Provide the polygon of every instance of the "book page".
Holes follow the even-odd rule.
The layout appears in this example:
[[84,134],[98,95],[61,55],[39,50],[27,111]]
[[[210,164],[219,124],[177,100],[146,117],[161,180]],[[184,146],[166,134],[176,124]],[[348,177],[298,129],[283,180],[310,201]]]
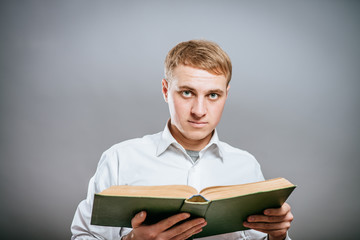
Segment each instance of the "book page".
[[190,186],[182,185],[174,185],[152,186],[138,186],[120,185],[118,186],[113,186],[99,193],[100,195],[121,196],[129,196],[150,197],[154,197],[175,198],[187,198],[198,193],[196,189]]
[[285,188],[295,186],[287,180],[283,178],[277,178],[264,181],[252,183],[236,185],[223,186],[219,186],[209,187],[204,189],[199,193],[206,198],[212,200],[220,199],[239,196],[264,191],[268,191]]

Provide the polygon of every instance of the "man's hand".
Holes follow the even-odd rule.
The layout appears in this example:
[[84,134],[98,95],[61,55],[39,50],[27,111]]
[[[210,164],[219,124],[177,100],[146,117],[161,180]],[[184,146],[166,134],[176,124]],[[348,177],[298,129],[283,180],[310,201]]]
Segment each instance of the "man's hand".
[[244,226],[255,230],[263,232],[268,234],[270,240],[282,240],[286,238],[286,234],[290,226],[293,219],[293,214],[292,216],[290,205],[286,203],[284,203],[281,208],[273,209],[267,209],[264,211],[264,215],[253,215],[248,217],[246,222],[244,222]]
[[193,235],[199,233],[206,224],[205,219],[201,218],[194,219],[186,221],[174,227],[174,225],[190,217],[190,213],[183,213],[177,214],[152,225],[145,225],[141,224],[146,220],[146,213],[147,212],[143,211],[134,216],[131,222],[133,230],[127,235],[122,239],[127,240],[133,240],[137,239],[144,240],[183,240],[187,239]]

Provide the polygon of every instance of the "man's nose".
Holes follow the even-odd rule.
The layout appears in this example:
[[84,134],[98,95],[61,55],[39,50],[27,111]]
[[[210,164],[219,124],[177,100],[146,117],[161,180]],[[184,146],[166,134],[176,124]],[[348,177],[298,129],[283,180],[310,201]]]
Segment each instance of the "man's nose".
[[203,117],[207,112],[207,109],[205,99],[201,97],[199,97],[194,100],[194,102],[191,111],[192,114],[199,118]]

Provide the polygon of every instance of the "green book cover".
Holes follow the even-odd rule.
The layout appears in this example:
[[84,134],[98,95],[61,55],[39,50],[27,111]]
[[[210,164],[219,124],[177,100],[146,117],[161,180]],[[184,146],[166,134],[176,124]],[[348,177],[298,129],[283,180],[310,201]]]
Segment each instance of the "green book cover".
[[[243,223],[249,215],[260,214],[267,208],[276,208],[281,206],[296,187],[285,179],[280,178],[255,183],[218,187],[213,187],[202,190],[199,194],[192,194],[188,197],[178,197],[178,195],[187,193],[176,194],[172,198],[169,189],[177,186],[154,186],[158,189],[165,188],[166,193],[166,197],[161,197],[162,194],[157,191],[147,190],[153,187],[143,187],[137,192],[133,190],[131,186],[126,186],[125,190],[113,190],[109,193],[103,192],[99,194],[95,194],[92,213],[91,224],[96,225],[120,227],[131,227],[131,220],[136,213],[145,210],[147,213],[145,224],[152,224],[175,214],[182,212],[189,212],[193,218],[202,217],[206,218],[207,224],[200,233],[194,236],[196,238],[238,231],[248,229],[243,227]],[[145,190],[149,194],[144,194]],[[136,191],[137,186],[134,186]]]

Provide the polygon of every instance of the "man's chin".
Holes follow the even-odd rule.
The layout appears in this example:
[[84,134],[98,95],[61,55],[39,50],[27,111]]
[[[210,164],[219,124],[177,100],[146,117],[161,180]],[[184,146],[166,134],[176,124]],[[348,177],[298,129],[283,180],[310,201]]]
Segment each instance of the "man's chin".
[[212,135],[211,133],[213,132],[207,133],[201,132],[203,133],[196,133],[186,134],[185,136],[188,140],[195,141],[202,141],[208,138],[210,134],[211,135]]

